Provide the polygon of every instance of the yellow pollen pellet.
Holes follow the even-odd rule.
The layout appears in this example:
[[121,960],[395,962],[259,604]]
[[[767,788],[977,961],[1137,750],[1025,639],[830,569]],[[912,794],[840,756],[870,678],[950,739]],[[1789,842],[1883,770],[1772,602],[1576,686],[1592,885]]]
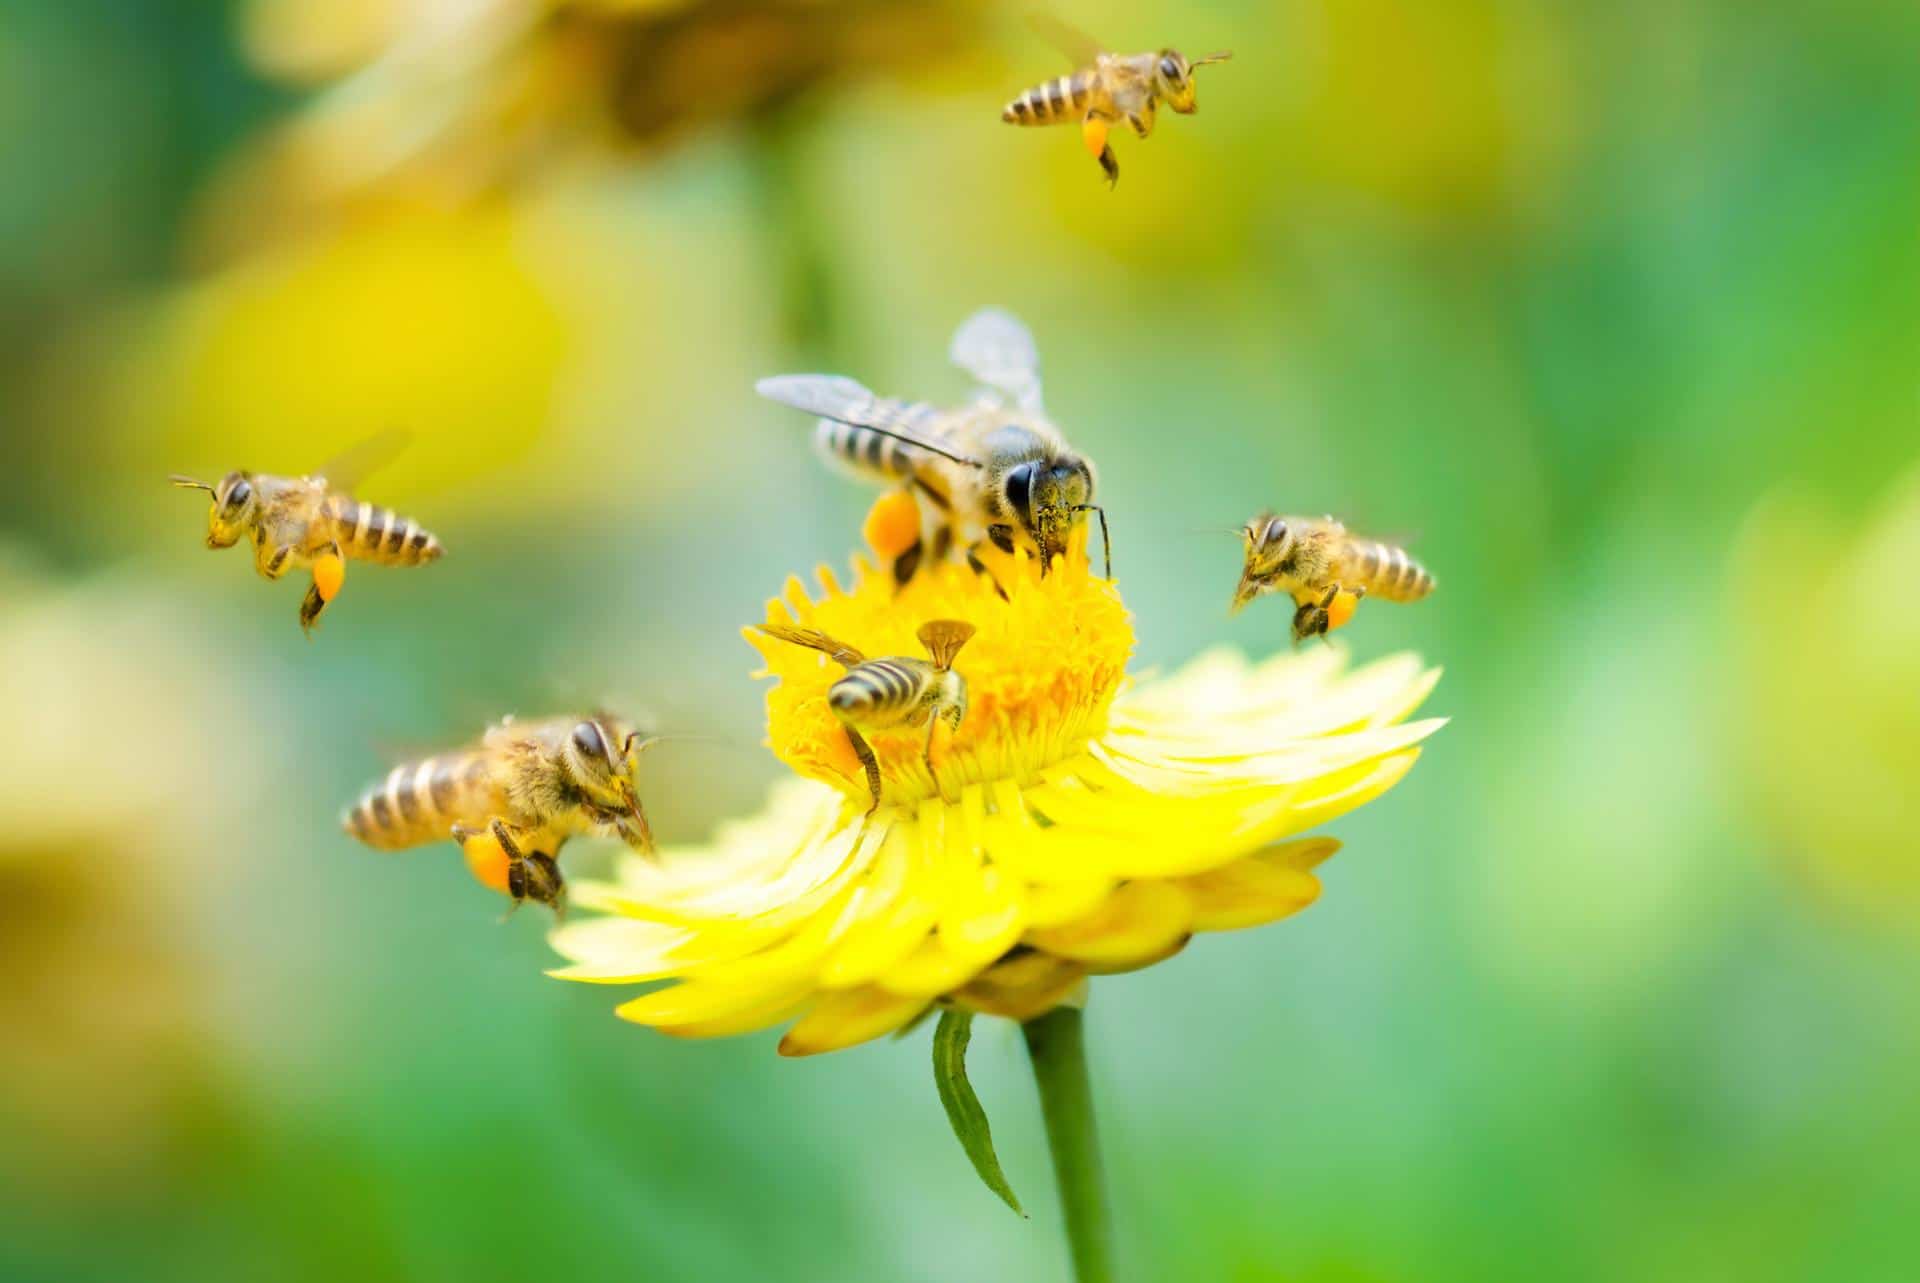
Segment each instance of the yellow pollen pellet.
[[1083,141],[1089,154],[1098,160],[1105,149],[1109,132],[1109,122],[1096,117],[1088,117],[1083,122]]
[[920,534],[920,514],[918,504],[911,494],[903,490],[895,490],[884,494],[876,500],[863,523],[862,535],[877,556],[891,562],[918,541]]
[[502,894],[508,894],[508,856],[491,833],[482,833],[468,838],[462,845],[463,856],[471,873],[482,885]]
[[1326,607],[1329,631],[1343,627],[1351,620],[1357,608],[1359,597],[1352,592],[1342,589],[1335,596],[1331,603]]
[[343,584],[345,571],[344,559],[332,554],[323,554],[315,560],[312,571],[314,584],[322,600],[328,602],[334,599]]

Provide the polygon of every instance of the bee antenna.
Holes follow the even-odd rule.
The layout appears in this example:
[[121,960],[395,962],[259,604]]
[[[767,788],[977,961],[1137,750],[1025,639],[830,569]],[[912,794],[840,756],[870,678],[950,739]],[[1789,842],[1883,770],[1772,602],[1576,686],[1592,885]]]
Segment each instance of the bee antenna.
[[1212,53],[1189,63],[1189,71],[1205,65],[1226,61],[1232,58],[1232,50],[1223,50]]
[[215,487],[210,484],[179,474],[170,474],[168,479],[175,487],[199,489],[212,493]]
[[1098,514],[1102,531],[1105,579],[1112,580],[1111,563],[1111,547],[1107,521],[1103,508],[1098,505],[1084,504],[1075,506],[1073,510],[1077,512],[1090,511]]
[[845,418],[815,411],[816,417],[866,430],[977,470],[983,470],[986,465],[980,460],[959,455],[946,450],[921,438],[895,432],[867,421]]

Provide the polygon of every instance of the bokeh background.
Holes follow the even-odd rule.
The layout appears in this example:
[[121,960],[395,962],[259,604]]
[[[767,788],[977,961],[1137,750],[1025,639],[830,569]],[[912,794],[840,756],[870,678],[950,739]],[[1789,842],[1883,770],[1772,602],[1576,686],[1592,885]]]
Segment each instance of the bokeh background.
[[[1904,1281],[1920,1277],[1920,32],[1911,0],[1063,2],[1058,12],[1123,48],[1235,49],[1200,78],[1201,113],[1116,143],[1124,175],[1110,193],[1070,131],[1011,131],[994,119],[1006,97],[1064,68],[1012,8],[958,0],[11,0],[0,18],[0,1054],[0,1274],[17,1279],[1057,1279],[1065,1273],[1035,1104],[1012,1028],[980,1029],[972,1068],[1031,1223],[1015,1220],[974,1180],[935,1103],[925,1034],[807,1062],[781,1062],[769,1037],[682,1045],[614,1021],[606,992],[549,981],[539,912],[508,920],[448,847],[382,857],[338,832],[339,809],[399,752],[467,737],[492,717],[609,702],[710,737],[649,758],[649,809],[666,839],[694,840],[776,779],[738,627],[789,571],[846,558],[868,495],[815,465],[802,419],[753,399],[754,376],[817,367],[932,399],[963,391],[943,357],[951,327],[989,301],[1020,312],[1040,336],[1053,411],[1099,465],[1143,666],[1170,665],[1219,640],[1264,652],[1285,642],[1283,606],[1225,617],[1239,549],[1222,531],[1268,504],[1406,536],[1442,584],[1420,607],[1367,606],[1342,640],[1361,657],[1414,647],[1448,669],[1431,707],[1455,719],[1401,788],[1344,822],[1321,905],[1278,928],[1204,940],[1169,966],[1097,984],[1091,1035],[1123,1245],[1136,1279],[1380,1283],[1445,1280]],[[205,501],[165,487],[166,472],[299,471],[396,424],[414,446],[362,492],[417,514],[452,550],[429,571],[356,570],[314,642],[295,627],[299,590],[203,549]]]

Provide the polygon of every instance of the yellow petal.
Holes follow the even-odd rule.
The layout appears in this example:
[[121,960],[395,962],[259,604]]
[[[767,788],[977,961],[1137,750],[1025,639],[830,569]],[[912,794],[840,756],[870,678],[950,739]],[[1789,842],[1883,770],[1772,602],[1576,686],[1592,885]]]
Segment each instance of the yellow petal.
[[1040,951],[1026,951],[1004,961],[979,976],[956,994],[957,1001],[977,1011],[1023,1022],[1035,1018],[1061,1004],[1085,984],[1086,970],[1079,965]]
[[930,1005],[929,998],[897,995],[870,986],[823,995],[785,1035],[777,1048],[782,1056],[799,1057],[842,1049],[887,1034],[907,1024]]
[[1064,926],[1028,932],[1027,944],[1088,966],[1089,970],[1122,969],[1164,957],[1177,950],[1191,933],[1193,905],[1185,891],[1173,883],[1149,880],[1124,883],[1093,914]]
[[1197,931],[1219,931],[1244,928],[1278,920],[1311,904],[1320,892],[1320,881],[1295,863],[1309,858],[1316,863],[1338,847],[1331,839],[1307,839],[1276,852],[1264,852],[1179,881],[1193,904],[1192,928]]
[[983,964],[973,959],[958,957],[948,951],[937,936],[929,936],[914,952],[879,976],[876,983],[890,992],[903,996],[935,997],[958,988],[983,968]]
[[637,997],[615,1008],[615,1014],[626,1020],[671,1032],[680,1031],[686,1036],[714,1036],[697,1031],[725,1026],[729,1032],[759,1028],[776,1022],[813,991],[810,983],[789,983],[783,986],[723,985],[694,980],[676,983]]

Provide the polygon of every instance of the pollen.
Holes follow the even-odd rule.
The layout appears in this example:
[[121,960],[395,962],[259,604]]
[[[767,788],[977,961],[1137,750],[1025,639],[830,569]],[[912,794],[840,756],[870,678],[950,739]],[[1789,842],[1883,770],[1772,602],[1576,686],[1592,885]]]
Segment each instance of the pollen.
[[887,493],[874,503],[863,524],[862,533],[868,545],[883,562],[891,562],[909,549],[920,538],[920,509],[912,494],[903,489]]
[[1360,598],[1348,589],[1340,589],[1327,607],[1328,627],[1329,631],[1336,630],[1346,625],[1354,617]]
[[313,582],[323,602],[331,602],[337,595],[343,585],[345,574],[345,566],[342,557],[329,553],[316,557],[312,570]]

